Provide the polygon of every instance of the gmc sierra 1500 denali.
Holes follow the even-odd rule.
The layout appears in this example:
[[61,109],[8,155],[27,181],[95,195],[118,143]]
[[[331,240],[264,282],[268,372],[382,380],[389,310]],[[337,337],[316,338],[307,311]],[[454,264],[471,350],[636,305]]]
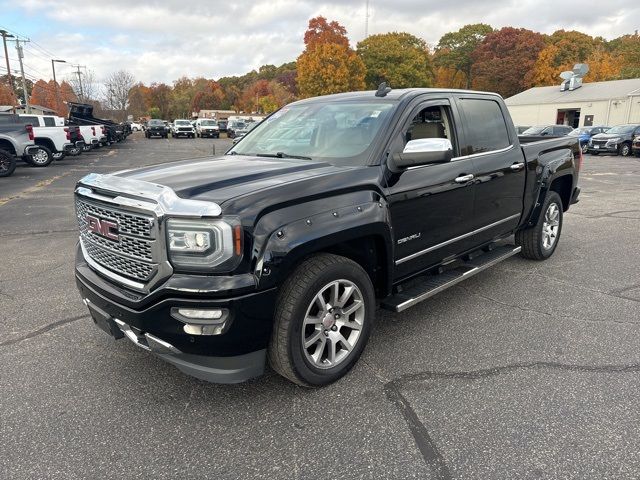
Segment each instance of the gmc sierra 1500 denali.
[[278,373],[303,386],[325,385],[343,376],[359,359],[372,329],[377,306],[399,312],[513,255],[544,261],[558,246],[565,211],[577,200],[581,152],[576,137],[545,139],[518,137],[502,98],[495,94],[466,91],[427,89],[391,90],[383,85],[377,92],[347,93],[297,101],[272,114],[220,158],[183,161],[110,174],[90,174],[78,182],[75,196],[80,235],[76,260],[76,283],[95,323],[115,338],[125,337],[195,377],[216,382],[239,382],[261,374],[267,360]]

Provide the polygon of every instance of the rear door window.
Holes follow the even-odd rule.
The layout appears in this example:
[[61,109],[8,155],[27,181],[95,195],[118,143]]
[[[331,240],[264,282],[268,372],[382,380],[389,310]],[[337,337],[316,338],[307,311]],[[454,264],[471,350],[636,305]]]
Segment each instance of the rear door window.
[[22,116],[22,115],[18,118],[20,118],[20,122],[24,124],[30,124],[34,126],[40,126],[38,117],[34,116]]
[[504,116],[497,101],[489,99],[469,98],[460,98],[458,103],[465,120],[465,140],[461,150],[462,155],[468,155],[504,149],[510,145],[509,134]]
[[43,117],[45,126],[48,127],[56,126],[55,119],[52,117]]

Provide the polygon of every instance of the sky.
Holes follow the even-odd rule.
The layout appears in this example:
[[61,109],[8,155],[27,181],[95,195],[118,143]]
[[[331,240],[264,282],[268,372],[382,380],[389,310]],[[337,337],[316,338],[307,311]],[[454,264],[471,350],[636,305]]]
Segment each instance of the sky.
[[[168,0],[163,1],[125,0],[92,1],[40,0],[0,0],[0,27],[30,39],[24,51],[25,70],[29,78],[51,78],[51,58],[66,60],[68,64],[56,63],[57,80],[68,78],[76,63],[87,67],[99,81],[120,68],[130,71],[138,81],[171,83],[180,76],[215,78],[230,75],[241,75],[264,64],[276,65],[295,60],[303,49],[303,36],[310,18],[322,15],[345,26],[353,46],[365,36],[365,0],[308,1],[304,0],[235,0],[215,1]],[[422,38],[433,47],[442,35],[470,23],[487,23],[496,28],[507,26],[521,27],[547,33],[560,29],[580,31],[609,39],[640,29],[640,0],[581,1],[533,0],[397,0],[391,1],[369,0],[369,34],[406,31]],[[12,70],[18,69],[17,55],[11,43],[9,56]],[[4,54],[1,50],[0,74],[6,73]]]

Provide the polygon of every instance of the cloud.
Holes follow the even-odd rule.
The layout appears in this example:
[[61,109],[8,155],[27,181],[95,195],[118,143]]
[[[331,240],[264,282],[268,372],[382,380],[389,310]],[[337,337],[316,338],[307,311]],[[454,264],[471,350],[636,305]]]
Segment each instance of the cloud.
[[[365,0],[327,0],[319,2],[295,0],[260,0],[210,1],[174,0],[133,3],[129,0],[110,0],[108,4],[84,2],[79,9],[77,1],[59,0],[23,0],[18,7],[8,0],[0,1],[0,11],[7,12],[7,18],[19,18],[18,24],[2,26],[29,36],[56,56],[72,63],[86,65],[101,79],[114,70],[123,69],[131,71],[138,80],[148,83],[155,81],[170,83],[183,75],[212,78],[243,73],[267,63],[276,65],[296,59],[303,49],[303,35],[310,17],[321,15],[345,25],[353,46],[365,36]],[[609,0],[605,8],[594,0],[583,2],[577,8],[574,2],[560,2],[549,0],[464,0],[444,2],[440,0],[397,0],[393,2],[370,1],[369,34],[392,31],[406,31],[423,38],[431,45],[436,45],[442,35],[469,23],[487,23],[495,27],[514,26],[550,33],[558,29],[575,29],[610,39],[634,31],[636,19],[640,17],[640,3],[630,4],[628,0]],[[25,60],[32,72],[50,72],[50,63],[41,50],[28,48]]]

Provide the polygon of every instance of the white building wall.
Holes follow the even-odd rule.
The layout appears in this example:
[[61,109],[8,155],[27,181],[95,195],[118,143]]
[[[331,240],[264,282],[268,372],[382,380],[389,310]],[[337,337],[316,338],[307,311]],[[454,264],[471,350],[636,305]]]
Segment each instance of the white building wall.
[[584,126],[584,119],[586,115],[593,115],[593,125],[608,125],[612,126],[630,122],[640,122],[640,97],[627,97],[625,98],[599,101],[532,105],[513,105],[508,107],[515,125],[528,126],[548,124],[556,124],[558,110],[580,109],[580,126]]

